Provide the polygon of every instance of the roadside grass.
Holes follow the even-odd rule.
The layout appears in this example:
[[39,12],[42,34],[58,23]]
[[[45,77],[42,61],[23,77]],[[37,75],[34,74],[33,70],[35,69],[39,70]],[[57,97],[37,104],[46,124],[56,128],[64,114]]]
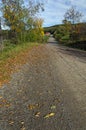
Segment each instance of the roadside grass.
[[39,46],[41,44],[37,43],[24,43],[17,45],[9,44],[2,50],[4,51],[0,51],[0,86],[3,85],[3,84],[8,82],[12,73],[16,71],[18,71],[22,64],[26,63],[28,59],[29,55],[29,52],[35,47]]

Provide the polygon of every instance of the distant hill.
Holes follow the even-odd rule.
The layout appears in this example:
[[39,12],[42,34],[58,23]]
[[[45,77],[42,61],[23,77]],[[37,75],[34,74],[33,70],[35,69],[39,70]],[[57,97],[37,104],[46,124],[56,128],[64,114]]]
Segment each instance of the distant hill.
[[[65,26],[62,24],[58,24],[60,25],[56,25],[48,27],[44,27],[44,32],[50,32],[52,34],[56,31],[59,26]],[[82,27],[84,31],[85,30],[86,32],[86,23],[79,23],[84,26]]]
[[60,25],[53,25],[55,26],[45,27],[44,28],[44,32],[50,32],[52,35]]

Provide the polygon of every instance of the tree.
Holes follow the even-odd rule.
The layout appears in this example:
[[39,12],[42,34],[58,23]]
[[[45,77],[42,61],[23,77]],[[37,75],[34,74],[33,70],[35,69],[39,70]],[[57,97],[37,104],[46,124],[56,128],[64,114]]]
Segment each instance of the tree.
[[33,1],[34,0],[30,1],[32,0],[28,0],[29,3],[27,7],[25,5],[23,0],[2,0],[3,10],[2,10],[3,12],[3,16],[5,20],[5,25],[7,25],[11,31],[12,32],[11,35],[13,32],[13,37],[17,37],[18,35],[18,33],[22,33],[22,31],[24,32],[26,30],[31,28],[32,30],[33,26],[33,22],[32,22],[36,13],[41,9],[43,10],[43,4],[37,2],[35,5]]
[[[77,10],[73,5],[71,8],[67,10],[64,16],[64,24],[66,28],[69,27],[70,29],[69,34],[72,41],[74,41],[78,39],[79,39],[79,31],[77,31],[77,23],[79,23],[81,18],[82,18],[82,13]],[[70,22],[70,24],[67,23]]]
[[14,0],[2,0],[3,6],[3,16],[5,19],[5,23],[11,30],[15,30],[17,32],[22,31],[20,30],[25,29],[25,26],[26,28],[29,20],[29,23],[33,16],[40,10],[40,8],[43,9],[43,7],[41,3],[34,4],[33,1],[29,0],[28,0],[29,2],[28,6],[27,8],[24,4],[24,1],[22,0],[16,0],[18,1]]
[[44,31],[42,27],[43,21],[43,19],[39,18],[35,18],[34,20],[33,27],[35,30],[38,37],[37,41],[38,40],[40,43],[44,35]]
[[66,20],[65,18],[62,22],[64,24],[65,28],[65,30],[63,30],[67,33],[65,34],[69,34],[71,30],[71,22]]
[[1,16],[0,18],[0,31],[1,29]]
[[81,17],[82,17],[82,13],[77,10],[76,9],[76,8],[72,6],[70,9],[68,9],[64,16],[65,20],[70,21],[71,21],[72,24],[74,24],[80,21]]

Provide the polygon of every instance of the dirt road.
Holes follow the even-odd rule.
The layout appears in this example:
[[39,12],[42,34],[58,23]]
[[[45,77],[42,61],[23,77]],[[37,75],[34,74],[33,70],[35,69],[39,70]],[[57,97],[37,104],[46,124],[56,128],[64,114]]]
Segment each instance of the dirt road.
[[57,45],[53,38],[50,38],[48,44],[39,46],[40,47],[33,48],[30,55],[30,58],[26,64],[22,66],[20,71],[12,75],[12,78],[9,84],[3,86],[0,90],[0,130],[86,130],[86,52],[81,51],[64,47]]

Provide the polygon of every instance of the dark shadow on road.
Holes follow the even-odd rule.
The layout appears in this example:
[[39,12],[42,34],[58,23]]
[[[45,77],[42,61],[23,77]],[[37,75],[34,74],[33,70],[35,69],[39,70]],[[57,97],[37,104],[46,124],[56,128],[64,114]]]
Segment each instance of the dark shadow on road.
[[64,54],[70,55],[80,59],[80,60],[84,60],[85,63],[86,61],[86,51],[81,50],[73,48],[67,47],[68,46],[64,46],[60,44],[58,44],[58,42],[54,39],[56,38],[50,37],[48,41],[48,44],[51,44],[57,47],[57,51],[58,51]]

